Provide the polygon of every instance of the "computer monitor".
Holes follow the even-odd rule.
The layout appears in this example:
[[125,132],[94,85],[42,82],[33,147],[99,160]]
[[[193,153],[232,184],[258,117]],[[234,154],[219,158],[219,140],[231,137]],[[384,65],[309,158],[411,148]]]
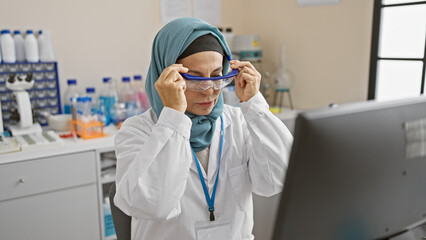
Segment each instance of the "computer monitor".
[[305,240],[312,239],[325,240],[386,239],[425,222],[426,218],[426,97],[385,102],[373,101],[343,105],[338,107],[308,111],[297,115],[294,140],[274,230],[273,240]]

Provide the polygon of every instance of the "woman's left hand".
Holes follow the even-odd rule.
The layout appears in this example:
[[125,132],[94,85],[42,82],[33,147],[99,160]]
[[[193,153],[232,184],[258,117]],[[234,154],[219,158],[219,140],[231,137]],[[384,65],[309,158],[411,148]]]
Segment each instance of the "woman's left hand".
[[245,102],[252,98],[258,92],[260,87],[261,75],[254,67],[250,62],[246,61],[241,62],[237,60],[230,61],[232,69],[238,69],[239,72],[235,79],[235,90],[236,94],[240,101]]

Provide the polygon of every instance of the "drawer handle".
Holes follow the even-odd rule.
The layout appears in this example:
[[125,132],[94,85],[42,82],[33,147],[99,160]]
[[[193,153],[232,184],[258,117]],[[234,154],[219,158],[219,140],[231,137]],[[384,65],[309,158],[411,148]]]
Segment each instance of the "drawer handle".
[[20,178],[19,181],[20,183],[24,183],[25,181],[25,179],[24,178]]

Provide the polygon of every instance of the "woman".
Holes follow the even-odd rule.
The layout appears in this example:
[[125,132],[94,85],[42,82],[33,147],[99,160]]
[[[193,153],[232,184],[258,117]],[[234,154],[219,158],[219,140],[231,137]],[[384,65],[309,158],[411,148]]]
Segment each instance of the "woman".
[[[274,195],[282,190],[288,157],[292,142],[292,137],[285,125],[268,110],[268,105],[259,90],[261,76],[249,62],[229,61],[230,51],[221,33],[214,27],[201,20],[193,18],[183,18],[171,22],[162,28],[154,39],[151,63],[147,76],[146,88],[152,108],[143,114],[127,119],[115,137],[117,164],[117,191],[114,202],[124,212],[132,217],[132,239],[252,239],[253,215],[252,192],[265,196]],[[221,90],[236,73],[235,82],[236,95],[241,101],[241,109],[224,105]],[[234,70],[230,75],[221,77],[229,73],[229,68]]]

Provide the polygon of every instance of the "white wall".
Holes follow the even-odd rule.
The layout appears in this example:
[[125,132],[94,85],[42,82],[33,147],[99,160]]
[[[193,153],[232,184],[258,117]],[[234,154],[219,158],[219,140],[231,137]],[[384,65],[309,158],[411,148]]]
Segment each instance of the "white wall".
[[280,43],[286,44],[286,61],[288,69],[295,75],[295,84],[292,93],[294,102],[297,108],[304,109],[325,106],[331,103],[343,103],[366,100],[367,96],[373,5],[373,0],[342,0],[338,5],[298,8],[296,0],[267,0],[263,1],[247,0],[245,2],[248,13],[245,18],[244,32],[260,34],[264,51],[264,60],[279,65]]
[[[279,44],[285,42],[287,49],[287,65],[295,77],[296,83],[292,92],[296,107],[303,109],[324,106],[331,102],[338,103],[365,100],[367,95],[370,44],[373,2],[369,0],[342,0],[339,5],[303,8],[297,7],[296,0],[222,0],[222,27],[233,27],[235,33],[260,34],[263,44],[265,61],[277,66],[279,58]],[[61,87],[63,92],[67,78],[77,78],[79,89],[89,86],[99,85],[103,76],[112,76],[118,78],[124,75],[145,74],[149,65],[152,41],[156,33],[163,25],[160,18],[160,0],[124,0],[120,1],[108,0],[76,0],[72,1],[58,0],[1,0],[0,28],[21,29],[48,29],[52,31],[52,39],[58,60]]]

